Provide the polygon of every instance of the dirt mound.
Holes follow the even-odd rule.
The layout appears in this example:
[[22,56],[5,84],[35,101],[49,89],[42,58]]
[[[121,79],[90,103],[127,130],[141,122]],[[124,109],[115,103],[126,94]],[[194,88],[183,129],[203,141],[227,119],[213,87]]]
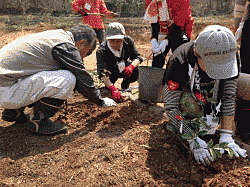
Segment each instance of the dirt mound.
[[1,184],[7,186],[186,186],[218,186],[222,184],[226,186],[246,186],[249,184],[250,172],[249,161],[246,159],[234,159],[230,160],[226,156],[214,163],[209,167],[205,167],[197,164],[192,158],[185,143],[176,135],[165,129],[165,121],[162,115],[162,110],[161,106],[155,105],[147,105],[135,100],[129,100],[115,107],[105,108],[94,105],[78,94],[75,94],[58,114],[55,118],[65,121],[69,125],[69,130],[68,134],[49,137],[43,136],[34,136],[25,126],[6,123],[2,123],[0,130],[0,149],[1,151],[0,170]]
[[[165,128],[166,119],[162,115],[162,105],[156,105],[144,104],[138,101],[136,90],[127,94],[133,98],[114,107],[105,108],[94,105],[77,93],[73,96],[55,117],[55,119],[61,120],[68,124],[69,130],[68,134],[52,136],[34,136],[26,126],[7,123],[0,121],[0,169],[0,186],[106,186],[165,186],[249,186],[250,180],[249,159],[230,159],[225,156],[207,167],[197,164],[189,153],[188,145],[177,136]],[[20,36],[27,34],[26,32],[10,33],[1,35],[0,47]],[[150,58],[150,48],[148,42],[146,45],[138,42],[139,51],[146,58]],[[90,70],[96,70],[95,58],[94,54],[85,59],[85,67]],[[147,28],[141,28],[138,32],[145,30],[141,36],[145,41],[149,41],[149,34]],[[103,96],[109,96],[106,90],[101,88]],[[249,150],[249,144],[242,145]],[[145,66],[151,60],[143,62]]]

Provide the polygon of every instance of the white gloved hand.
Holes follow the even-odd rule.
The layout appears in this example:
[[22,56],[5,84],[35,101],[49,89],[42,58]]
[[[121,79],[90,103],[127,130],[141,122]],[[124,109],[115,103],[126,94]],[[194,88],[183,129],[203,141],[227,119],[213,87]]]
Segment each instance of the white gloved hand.
[[[240,157],[240,156],[244,158],[247,157],[247,152],[246,150],[239,147],[239,145],[237,145],[232,137],[232,135],[227,133],[221,133],[219,141],[219,143],[224,143],[224,142],[228,143],[228,147],[231,148],[234,153],[234,154],[236,157]],[[222,148],[221,153],[223,153],[226,151],[223,149]]]
[[107,98],[103,98],[104,104],[101,106],[106,107],[115,106],[116,104],[116,103],[113,99]]
[[163,39],[165,40],[162,40],[159,46],[161,52],[163,53],[165,50],[165,49],[169,42],[168,43],[168,39]]
[[215,117],[211,114],[208,115],[207,113],[205,118],[204,116],[203,119],[204,121],[205,119],[206,125],[202,126],[201,125],[201,130],[206,130],[207,132],[207,134],[215,134],[217,127],[218,129],[219,118],[217,117]]
[[151,49],[155,56],[156,55],[157,55],[161,53],[158,42],[154,37],[151,41]]
[[195,159],[199,164],[208,165],[213,161],[213,159],[209,152],[210,151],[206,148],[208,147],[206,142],[198,137],[194,140],[188,140],[190,148],[193,154]]

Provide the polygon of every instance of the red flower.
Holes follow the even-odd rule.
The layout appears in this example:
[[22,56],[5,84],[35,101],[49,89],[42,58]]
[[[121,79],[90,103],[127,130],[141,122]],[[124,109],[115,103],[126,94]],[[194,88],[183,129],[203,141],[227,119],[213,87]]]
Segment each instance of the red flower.
[[171,80],[169,80],[167,84],[168,86],[168,90],[171,91],[176,91],[179,87],[179,83],[177,82],[175,82]]
[[205,104],[207,104],[207,102],[204,95],[198,92],[197,93],[196,91],[195,96],[199,102],[200,101],[203,102]]
[[176,115],[175,118],[179,120],[184,120],[182,116],[180,115]]

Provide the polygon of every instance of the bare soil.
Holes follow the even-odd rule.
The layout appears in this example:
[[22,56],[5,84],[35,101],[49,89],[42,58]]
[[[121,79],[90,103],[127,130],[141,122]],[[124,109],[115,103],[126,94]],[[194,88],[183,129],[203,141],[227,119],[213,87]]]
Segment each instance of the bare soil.
[[[250,186],[250,171],[249,160],[240,158],[230,160],[226,155],[207,167],[197,164],[191,156],[186,143],[181,140],[178,136],[165,129],[166,118],[162,115],[163,111],[162,104],[144,104],[138,101],[138,90],[126,93],[130,99],[113,107],[105,108],[93,104],[76,92],[57,114],[54,119],[65,121],[69,130],[67,134],[52,136],[34,136],[25,125],[17,125],[0,121],[0,186],[33,186],[45,187],[56,186],[129,186],[133,187],[174,186],[182,187],[193,186]],[[144,57],[149,60],[144,62],[144,66],[150,62],[150,49],[149,43],[150,31],[146,28],[140,28],[136,32],[128,29],[126,33],[133,35],[139,50]],[[21,36],[37,31],[38,30],[12,33],[0,33],[0,47]],[[85,67],[91,71],[95,71],[95,53],[85,59]],[[110,97],[106,90],[101,88],[102,95]],[[249,150],[249,145],[239,141],[242,146]],[[199,25],[195,30],[199,30],[206,25]],[[137,82],[131,86],[139,86]]]

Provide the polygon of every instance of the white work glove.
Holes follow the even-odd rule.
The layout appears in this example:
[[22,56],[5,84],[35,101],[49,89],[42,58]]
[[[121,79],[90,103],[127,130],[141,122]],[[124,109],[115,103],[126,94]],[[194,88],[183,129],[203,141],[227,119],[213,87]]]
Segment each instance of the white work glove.
[[161,52],[163,53],[165,50],[165,49],[169,42],[168,43],[168,39],[163,39],[165,40],[162,40],[159,46]]
[[155,56],[161,53],[158,42],[154,37],[151,41],[151,49],[154,55]]
[[[240,156],[244,158],[247,157],[247,152],[246,150],[239,147],[239,145],[237,145],[232,137],[232,135],[227,133],[221,133],[220,136],[219,143],[224,143],[224,142],[228,143],[228,147],[231,148],[234,153],[234,154],[236,157],[240,157]],[[225,151],[223,148],[220,152],[223,154]]]
[[[206,148],[208,147],[206,142],[198,137],[197,136],[196,141],[194,140],[188,140],[190,148],[190,149],[192,152],[196,161],[200,164],[207,165],[209,165],[213,160],[212,156],[210,154],[208,149]],[[198,142],[198,146],[197,144]]]
[[106,107],[115,106],[116,104],[116,103],[113,99],[107,98],[103,98],[104,104],[101,106]]
[[204,119],[206,123],[206,126],[202,127],[204,126],[201,126],[201,130],[206,130],[207,132],[207,134],[215,134],[216,130],[218,127],[219,119],[218,117],[214,117],[214,116],[210,114],[211,115],[206,115],[206,117],[203,117],[203,121]]

